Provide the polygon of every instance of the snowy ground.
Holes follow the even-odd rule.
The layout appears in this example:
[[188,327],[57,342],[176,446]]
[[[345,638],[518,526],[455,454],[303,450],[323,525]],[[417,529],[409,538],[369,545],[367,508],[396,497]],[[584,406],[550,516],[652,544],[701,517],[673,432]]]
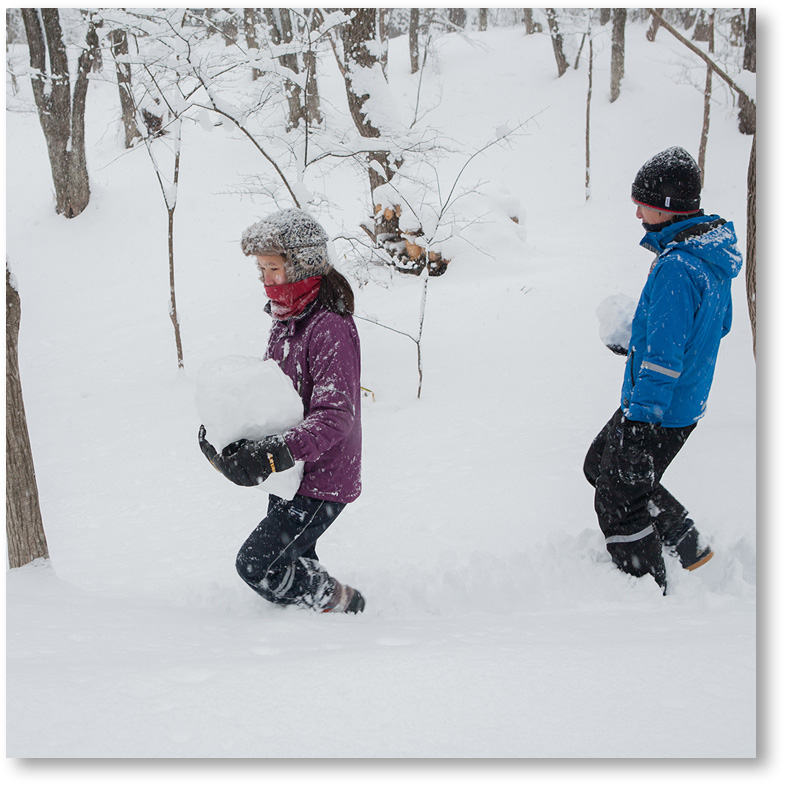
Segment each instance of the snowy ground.
[[[261,286],[238,246],[240,231],[268,208],[224,193],[262,165],[242,139],[224,131],[187,130],[176,238],[178,298],[187,368],[178,376],[168,306],[166,214],[145,152],[122,154],[111,84],[91,85],[88,135],[93,198],[87,212],[72,222],[55,216],[42,134],[35,114],[9,113],[7,120],[7,252],[22,295],[21,372],[51,561],[7,573],[7,756],[18,758],[257,758],[308,757],[748,758],[756,756],[756,385],[743,278],[734,285],[735,325],[722,347],[709,412],[665,478],[715,545],[716,557],[689,575],[669,562],[672,593],[663,599],[652,580],[637,582],[612,569],[594,518],[591,491],[580,471],[585,450],[617,405],[623,362],[600,343],[595,308],[608,294],[638,295],[650,263],[628,195],[631,178],[646,157],[675,143],[697,152],[703,97],[683,79],[688,58],[666,34],[647,45],[643,26],[630,27],[622,97],[612,106],[607,98],[609,39],[599,46],[593,110],[592,199],[584,201],[583,164],[585,68],[556,80],[549,39],[515,29],[441,39],[425,83],[431,123],[478,148],[502,125],[538,115],[524,137],[485,154],[468,177],[511,191],[526,211],[520,230],[487,238],[493,257],[464,250],[444,277],[430,281],[423,343],[425,379],[419,402],[414,343],[362,320],[363,385],[375,392],[364,403],[364,492],[323,539],[319,556],[335,576],[363,589],[368,611],[355,619],[267,607],[233,572],[236,550],[264,512],[264,494],[229,485],[206,464],[196,445],[195,375],[203,362],[228,354],[261,356],[269,324]],[[726,91],[716,89],[703,205],[733,221],[744,249],[746,172],[751,140],[738,134]],[[414,332],[422,282],[401,277],[358,290],[358,313]],[[332,213],[321,216],[332,234],[360,220],[364,183],[339,172],[328,182]],[[406,112],[415,104],[403,38],[391,50],[391,74]],[[322,91],[339,101],[341,87],[330,73]]]

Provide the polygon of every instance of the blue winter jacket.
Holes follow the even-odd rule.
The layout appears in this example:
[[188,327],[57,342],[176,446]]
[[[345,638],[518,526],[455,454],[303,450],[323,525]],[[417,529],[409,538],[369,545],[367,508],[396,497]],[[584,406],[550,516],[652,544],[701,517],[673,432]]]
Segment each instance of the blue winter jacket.
[[736,247],[736,235],[732,224],[716,216],[700,215],[669,225],[657,232],[648,232],[640,244],[657,254],[642,292],[633,320],[621,400],[623,412],[628,419],[659,424],[666,427],[684,427],[697,421],[705,412],[721,338],[729,332],[732,318],[731,283],[742,267],[742,258]]

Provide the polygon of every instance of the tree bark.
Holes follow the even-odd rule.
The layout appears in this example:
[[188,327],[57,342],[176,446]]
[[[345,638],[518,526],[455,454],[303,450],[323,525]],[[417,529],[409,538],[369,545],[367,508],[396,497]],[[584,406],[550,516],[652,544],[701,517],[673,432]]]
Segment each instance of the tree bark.
[[419,32],[420,8],[410,8],[409,36],[410,64],[412,74],[416,73],[419,69]]
[[466,19],[466,8],[450,8],[448,11],[448,18],[450,22],[458,28],[462,29],[465,27]]
[[[651,22],[646,34],[646,37],[649,42],[654,42],[656,38],[656,35],[660,25],[660,21],[658,17],[652,16]],[[661,15],[664,9],[660,8],[655,10]]]
[[[317,58],[309,37],[309,43],[303,54],[303,59],[306,77],[304,114],[307,127],[320,124],[322,120],[318,84],[316,76],[317,66]],[[312,9],[310,20],[310,32],[316,32],[322,19],[320,11]]]
[[[293,39],[293,30],[290,12],[288,8],[264,8],[273,43],[278,46],[291,43]],[[288,126],[289,130],[296,128],[304,115],[304,107],[302,97],[302,90],[297,82],[286,79],[286,96],[289,109]],[[301,73],[296,53],[281,54],[277,59],[282,65],[297,74]]]
[[18,360],[18,339],[21,311],[19,294],[12,283],[8,265],[6,271],[7,356],[6,381],[6,517],[7,542],[9,566],[14,569],[39,558],[50,558],[40,510],[37,485],[22,392]]
[[[258,14],[258,10],[253,8],[243,8],[243,25],[245,36],[247,50],[259,51],[259,44],[256,26],[259,20]],[[252,70],[252,80],[255,81],[261,76],[261,71],[254,67]]]
[[754,134],[748,171],[747,186],[747,231],[746,260],[746,285],[748,308],[752,331],[754,357],[756,358],[756,134]]
[[611,59],[611,75],[610,98],[611,104],[619,98],[621,84],[624,74],[625,42],[625,31],[627,16],[627,8],[613,8],[613,17]]
[[523,11],[524,24],[526,29],[526,34],[530,35],[538,32],[537,27],[533,19],[533,14],[531,8],[524,8]]
[[[705,163],[710,121],[712,82],[713,73],[710,67],[707,66],[704,94],[704,112],[699,152],[698,163],[701,173],[701,186],[705,181]],[[707,34],[708,48],[710,54],[714,54],[714,32],[715,12],[713,8],[707,18],[707,24],[708,30]]]
[[478,27],[479,31],[487,31],[487,16],[488,8],[478,8]]
[[[99,47],[98,37],[94,25],[89,23],[85,47],[78,59],[78,68],[72,97],[68,61],[57,8],[32,9],[25,7],[22,11],[30,52],[30,63],[34,72],[31,77],[34,96],[47,146],[55,189],[57,213],[71,219],[80,214],[89,203],[90,193],[85,150],[85,114],[88,78]],[[47,49],[49,55],[50,75],[47,66]]]
[[593,83],[593,42],[591,26],[591,16],[589,16],[589,26],[588,33],[589,43],[588,82],[586,106],[586,122],[585,145],[585,198],[588,202],[591,194],[590,143],[590,113]]
[[388,71],[389,47],[389,38],[388,23],[389,9],[378,8],[378,37],[380,49],[380,54],[379,58],[383,74],[387,79]]
[[[364,106],[370,96],[366,93],[358,93],[354,88],[352,76],[359,71],[381,67],[371,45],[376,42],[376,31],[377,17],[375,8],[358,8],[354,9],[344,9],[347,14],[354,14],[350,22],[345,25],[343,30],[344,52],[346,63],[345,86],[351,116],[360,135],[366,138],[380,138],[380,132],[372,123],[365,113]],[[369,164],[376,162],[380,164],[384,172],[384,176],[371,165],[368,169],[371,191],[389,180],[392,175],[388,153],[380,151],[368,153]]]
[[125,134],[125,145],[126,149],[132,148],[136,140],[142,138],[136,122],[135,111],[135,104],[132,89],[131,69],[128,62],[123,62],[121,58],[129,53],[127,34],[125,30],[117,29],[111,31],[110,36],[111,52],[115,60],[115,64],[122,118]]
[[560,78],[568,69],[568,64],[563,49],[563,40],[559,28],[555,9],[546,7],[545,11],[548,23],[555,57],[557,65],[558,75]]
[[[745,49],[743,63],[743,69],[756,74],[756,8],[750,8],[745,40]],[[738,122],[740,132],[744,134],[754,134],[756,129],[756,108],[754,102],[744,95],[739,96],[739,109]]]

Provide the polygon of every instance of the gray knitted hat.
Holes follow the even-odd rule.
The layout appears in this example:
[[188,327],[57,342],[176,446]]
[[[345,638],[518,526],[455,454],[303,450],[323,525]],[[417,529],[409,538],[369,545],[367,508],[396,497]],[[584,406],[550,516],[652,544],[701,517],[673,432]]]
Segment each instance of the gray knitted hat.
[[331,267],[327,247],[328,236],[320,224],[307,213],[299,209],[291,208],[276,212],[247,228],[243,233],[241,239],[241,247],[244,254],[249,256],[255,254],[264,255],[277,254],[283,256],[287,282],[292,283],[309,277],[327,274]]

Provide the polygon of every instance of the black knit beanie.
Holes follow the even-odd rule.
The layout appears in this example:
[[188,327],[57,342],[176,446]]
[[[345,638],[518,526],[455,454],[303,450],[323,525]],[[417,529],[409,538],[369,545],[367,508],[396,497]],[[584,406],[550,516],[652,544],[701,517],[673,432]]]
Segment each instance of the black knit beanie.
[[644,164],[638,172],[632,185],[632,200],[639,204],[665,212],[679,214],[687,214],[695,212],[700,209],[701,172],[696,162],[687,151],[680,147],[671,147],[655,155]]

